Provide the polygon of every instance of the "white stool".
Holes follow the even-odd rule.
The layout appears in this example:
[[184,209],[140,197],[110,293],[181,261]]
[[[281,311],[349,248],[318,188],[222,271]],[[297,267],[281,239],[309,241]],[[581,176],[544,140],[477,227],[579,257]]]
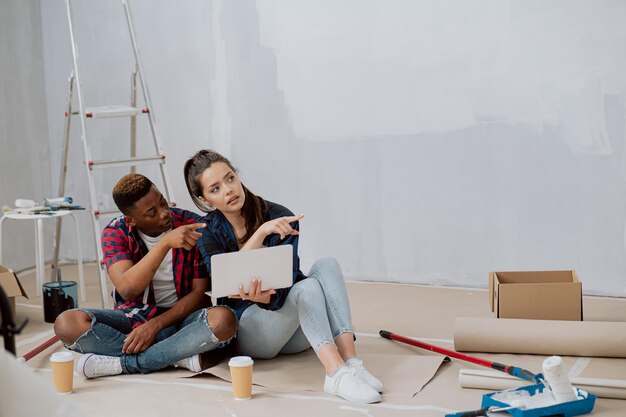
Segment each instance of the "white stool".
[[51,212],[53,214],[32,214],[7,212],[0,219],[0,265],[2,261],[3,227],[5,219],[22,220],[35,220],[35,256],[36,278],[38,291],[42,291],[45,264],[43,238],[43,220],[48,219],[54,219],[69,215],[73,220],[76,237],[78,269],[80,289],[80,300],[85,302],[86,298],[84,279],[84,275],[82,253],[79,226],[77,219],[73,211],[67,210],[60,210]]

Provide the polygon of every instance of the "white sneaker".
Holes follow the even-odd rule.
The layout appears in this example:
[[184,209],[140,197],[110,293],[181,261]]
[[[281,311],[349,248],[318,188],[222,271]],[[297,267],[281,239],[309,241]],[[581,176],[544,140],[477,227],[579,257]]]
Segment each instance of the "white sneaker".
[[354,373],[356,372],[347,366],[341,366],[334,375],[325,377],[324,390],[326,393],[336,395],[348,401],[358,403],[373,403],[378,402],[382,399],[380,395],[377,391]]
[[77,372],[85,379],[90,379],[104,376],[117,375],[122,373],[121,361],[120,357],[114,357],[110,356],[98,355],[91,353],[89,353],[82,356],[79,360],[77,366]]
[[173,366],[177,368],[184,368],[190,371],[197,373],[203,371],[200,362],[200,354],[197,354],[190,357],[182,359],[174,363]]
[[346,363],[351,369],[354,369],[356,375],[362,379],[378,392],[381,393],[383,390],[383,386],[382,382],[368,371],[364,366],[362,361],[355,357],[354,357],[347,360]]

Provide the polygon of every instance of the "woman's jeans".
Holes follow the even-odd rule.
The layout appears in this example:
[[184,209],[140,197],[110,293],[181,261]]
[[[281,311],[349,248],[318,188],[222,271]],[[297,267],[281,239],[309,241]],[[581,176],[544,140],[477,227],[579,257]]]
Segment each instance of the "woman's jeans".
[[333,344],[336,337],[346,332],[353,332],[348,298],[344,279],[338,262],[333,258],[326,258],[317,261],[312,267],[307,278],[295,284],[291,289],[282,308],[272,311],[263,309],[255,305],[248,307],[243,313],[240,319],[237,337],[237,351],[241,354],[263,359],[273,358],[280,353],[295,353],[303,351],[312,346],[317,353],[323,344]]
[[88,314],[92,320],[92,328],[79,337],[68,349],[81,353],[94,353],[103,355],[120,357],[123,373],[149,373],[169,366],[182,359],[201,353],[224,347],[232,340],[220,341],[213,333],[207,321],[207,313],[210,308],[204,308],[191,314],[177,326],[171,326],[162,330],[157,334],[154,344],[139,354],[128,355],[121,352],[126,337],[132,330],[132,325],[126,316],[124,311],[99,309],[77,309]]

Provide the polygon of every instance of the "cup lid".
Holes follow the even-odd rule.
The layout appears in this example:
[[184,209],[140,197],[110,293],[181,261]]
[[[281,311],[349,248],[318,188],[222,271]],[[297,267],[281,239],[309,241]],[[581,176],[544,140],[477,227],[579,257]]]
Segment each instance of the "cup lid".
[[233,357],[229,360],[228,365],[232,367],[244,367],[253,365],[253,361],[251,357],[247,356],[236,356],[238,357]]
[[50,361],[53,362],[66,362],[74,360],[74,356],[71,352],[67,352],[66,351],[62,352],[56,352],[51,355]]

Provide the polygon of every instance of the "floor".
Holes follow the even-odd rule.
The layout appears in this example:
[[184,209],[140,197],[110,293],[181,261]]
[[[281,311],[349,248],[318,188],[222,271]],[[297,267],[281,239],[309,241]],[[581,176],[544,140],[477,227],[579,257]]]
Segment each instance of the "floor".
[[[44,391],[52,385],[48,360],[52,352],[64,349],[58,343],[26,363],[34,372],[36,381],[9,393],[0,388],[0,415],[5,415],[2,404],[19,401],[24,415],[33,415],[25,411],[30,405],[44,407],[46,398],[50,398],[49,410],[60,404],[76,412],[60,412],[56,415],[110,416],[114,413],[129,415],[142,413],[155,416],[175,414],[179,417],[203,415],[234,417],[269,415],[278,417],[299,414],[303,416],[440,416],[453,411],[479,409],[483,394],[491,391],[459,388],[458,373],[460,369],[480,367],[456,359],[450,361],[426,351],[382,339],[377,334],[382,328],[406,336],[419,338],[449,349],[453,348],[453,325],[456,317],[491,317],[486,290],[431,287],[427,286],[349,282],[348,287],[357,339],[357,349],[367,353],[367,362],[372,369],[378,368],[388,378],[383,380],[387,387],[381,403],[370,405],[353,404],[322,393],[323,371],[309,352],[263,364],[265,370],[274,367],[275,386],[271,381],[263,387],[255,385],[253,400],[236,402],[232,397],[230,383],[210,374],[195,375],[189,372],[171,369],[147,375],[127,375],[84,381],[76,376],[73,393],[66,396],[37,395],[37,400],[33,401],[41,381]],[[19,277],[31,299],[18,299],[16,322],[29,318],[29,323],[17,340],[18,356],[28,352],[52,336],[52,325],[44,322],[40,296],[35,289],[34,273],[24,273]],[[585,320],[626,321],[626,299],[594,297],[584,297]],[[544,357],[528,355],[505,355],[479,354],[484,358],[517,365],[532,370],[538,370]],[[626,416],[626,400],[598,398],[593,416]],[[88,300],[80,305],[86,307],[99,307],[99,293],[96,266],[86,265],[86,275]],[[600,369],[626,367],[626,359],[593,358],[591,362],[603,365],[589,368],[590,375],[584,369],[581,376],[600,377]],[[67,281],[76,275],[75,266],[64,267],[63,276]],[[312,367],[298,368],[293,365],[311,360]],[[298,381],[314,381],[312,386],[301,385]],[[421,389],[419,377],[425,385]],[[394,367],[390,363],[403,364]]]

